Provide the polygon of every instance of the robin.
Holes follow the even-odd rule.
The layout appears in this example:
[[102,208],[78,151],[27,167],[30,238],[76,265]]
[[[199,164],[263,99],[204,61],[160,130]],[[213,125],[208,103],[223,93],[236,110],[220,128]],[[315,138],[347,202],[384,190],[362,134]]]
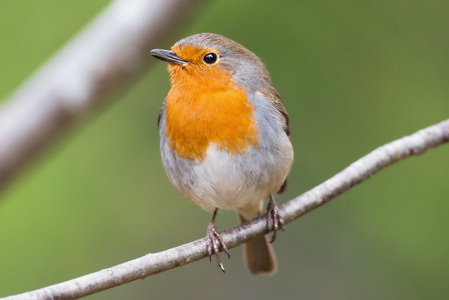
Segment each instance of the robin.
[[[224,268],[219,256],[219,245],[229,257],[228,250],[215,225],[215,221],[218,209],[236,210],[241,223],[262,215],[264,197],[270,198],[267,208],[267,228],[274,231],[271,242],[275,241],[277,229],[284,229],[284,223],[272,194],[284,191],[287,176],[293,161],[293,152],[290,136],[289,120],[279,94],[273,86],[269,74],[261,60],[253,53],[241,45],[220,35],[209,33],[201,33],[180,40],[169,50],[153,49],[151,55],[169,63],[168,67],[171,83],[171,88],[161,107],[158,121],[162,162],[169,179],[182,195],[207,211],[213,211],[213,217],[207,229],[207,249],[209,256],[215,254],[219,266],[224,273]],[[262,273],[273,274],[277,269],[277,260],[272,247],[266,236],[258,236],[244,245],[245,261],[251,273],[256,274]]]

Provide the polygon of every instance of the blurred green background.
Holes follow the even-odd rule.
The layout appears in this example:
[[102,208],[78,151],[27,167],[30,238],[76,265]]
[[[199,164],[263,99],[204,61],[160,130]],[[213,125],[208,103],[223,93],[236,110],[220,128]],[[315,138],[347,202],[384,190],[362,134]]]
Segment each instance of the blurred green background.
[[[378,146],[449,117],[449,2],[436,0],[255,1],[221,0],[205,5],[190,24],[157,48],[168,48],[179,39],[198,32],[215,32],[236,40],[257,54],[265,63],[290,115],[295,156],[288,191],[277,199],[282,203],[315,186]],[[157,252],[203,237],[211,215],[182,198],[170,184],[161,166],[156,123],[158,110],[170,86],[165,63],[155,61],[152,68],[127,91],[116,96],[114,103],[89,116],[28,169],[0,197],[0,297],[20,293],[63,281],[118,264],[151,252]],[[244,299],[446,299],[449,292],[449,200],[449,147],[445,145],[416,158],[409,159],[385,170],[326,205],[292,223],[278,237],[275,247],[279,260],[279,273],[273,277],[253,277],[245,270],[240,248],[231,250],[231,260],[224,260],[227,273],[223,275],[214,263],[204,260],[88,297],[92,299]],[[0,1],[0,98],[5,98],[107,5],[106,0],[34,1]],[[237,224],[235,213],[222,211],[216,224],[222,231]]]

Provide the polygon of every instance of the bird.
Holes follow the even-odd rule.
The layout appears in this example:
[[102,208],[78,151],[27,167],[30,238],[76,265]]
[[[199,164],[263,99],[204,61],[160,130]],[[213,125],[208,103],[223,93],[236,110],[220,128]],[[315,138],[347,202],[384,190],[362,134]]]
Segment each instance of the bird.
[[273,195],[284,191],[293,160],[293,149],[290,134],[289,119],[279,94],[273,85],[269,73],[260,58],[240,44],[221,35],[210,33],[199,33],[180,40],[170,50],[154,49],[149,52],[152,56],[168,63],[171,87],[161,107],[158,118],[162,164],[170,181],[180,194],[205,210],[213,213],[212,219],[207,228],[207,251],[210,258],[214,254],[221,271],[226,272],[219,255],[220,246],[229,257],[229,252],[215,225],[218,210],[235,210],[241,223],[263,215],[264,198],[270,199],[267,206],[267,230],[273,230],[271,242],[266,235],[257,236],[243,245],[246,265],[252,274],[272,275],[278,270],[278,262],[271,243],[275,240],[277,230],[284,230],[284,222]]

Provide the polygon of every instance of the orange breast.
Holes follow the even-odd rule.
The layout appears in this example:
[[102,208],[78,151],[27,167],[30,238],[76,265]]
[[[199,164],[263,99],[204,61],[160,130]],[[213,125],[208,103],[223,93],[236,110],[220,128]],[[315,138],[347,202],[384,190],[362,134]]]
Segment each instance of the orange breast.
[[214,143],[220,150],[227,151],[232,154],[242,153],[251,145],[258,146],[257,136],[258,131],[254,118],[253,108],[247,98],[245,91],[237,87],[233,81],[229,72],[220,68],[200,68],[190,65],[183,66],[170,64],[169,69],[171,76],[172,87],[167,97],[166,118],[166,130],[169,140],[168,146],[181,158],[192,160],[196,159],[203,160],[209,144]]

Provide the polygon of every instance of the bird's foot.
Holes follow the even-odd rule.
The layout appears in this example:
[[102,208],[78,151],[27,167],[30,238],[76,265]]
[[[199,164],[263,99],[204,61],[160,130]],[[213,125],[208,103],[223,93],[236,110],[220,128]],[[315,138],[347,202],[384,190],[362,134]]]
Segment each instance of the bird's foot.
[[215,223],[215,218],[218,210],[216,209],[213,216],[212,220],[208,227],[207,232],[207,251],[209,256],[209,260],[211,260],[211,257],[213,253],[216,257],[216,258],[218,265],[223,272],[225,272],[225,270],[222,262],[219,255],[219,246],[221,246],[224,252],[227,254],[228,258],[230,258],[230,255],[228,250],[221,235],[219,234],[217,229],[214,223]]
[[272,243],[275,241],[277,232],[280,228],[283,232],[284,230],[284,221],[281,215],[280,214],[279,209],[272,195],[270,195],[270,199],[268,204],[267,207],[267,226],[268,230],[273,230],[273,234],[270,243]]

